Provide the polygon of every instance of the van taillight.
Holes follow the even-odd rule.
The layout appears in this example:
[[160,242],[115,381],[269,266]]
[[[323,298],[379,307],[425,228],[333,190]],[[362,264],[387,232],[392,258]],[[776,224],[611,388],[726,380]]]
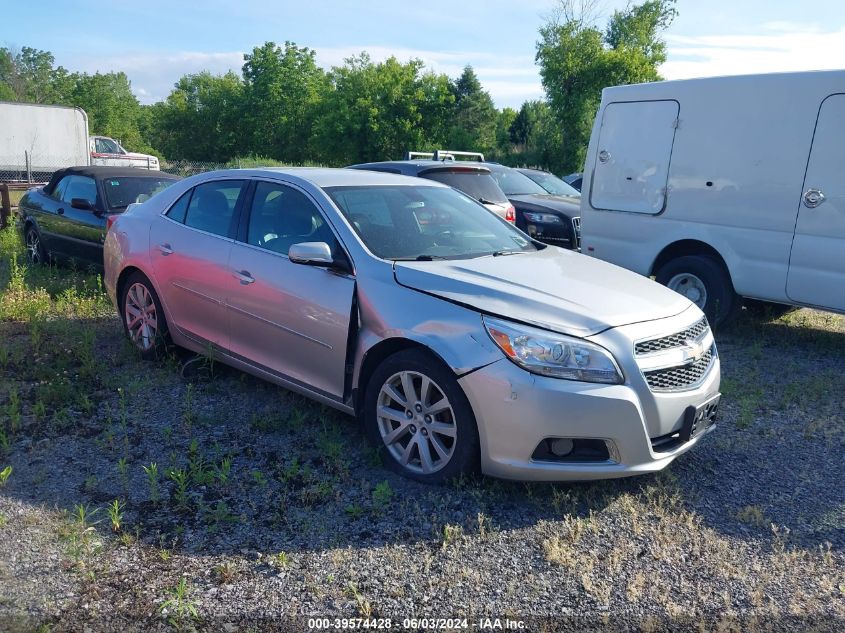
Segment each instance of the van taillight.
[[510,204],[505,211],[505,218],[507,222],[515,223],[516,217],[515,212],[515,208]]
[[112,226],[119,216],[115,214],[113,215],[109,215],[106,219],[106,233],[110,230]]

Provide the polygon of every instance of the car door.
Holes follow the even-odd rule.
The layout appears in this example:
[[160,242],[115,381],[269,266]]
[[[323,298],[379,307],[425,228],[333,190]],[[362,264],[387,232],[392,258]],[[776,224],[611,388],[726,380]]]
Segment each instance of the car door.
[[796,302],[845,311],[845,223],[845,93],[827,96],[820,107],[801,197],[791,253],[787,284],[787,295]]
[[172,326],[200,344],[228,348],[228,317],[225,307],[225,299],[230,279],[228,260],[233,240],[236,211],[245,191],[245,180],[220,179],[200,184],[184,194],[167,210],[152,221],[150,232],[150,255],[154,275]]
[[[56,241],[62,245],[58,249],[66,256],[84,265],[92,264],[99,267],[103,267],[103,255],[102,246],[105,234],[104,206],[97,191],[96,181],[90,177],[78,175],[72,175],[66,178],[67,182],[61,192],[61,202],[57,213],[55,235]],[[85,199],[93,209],[77,209],[72,206],[73,199]]]
[[290,245],[303,242],[327,242],[338,255],[341,247],[325,218],[314,201],[304,192],[294,186],[275,182],[257,181],[249,205],[244,211],[244,223],[230,256],[230,287],[228,303],[231,327],[231,350],[276,374],[338,399],[343,396],[347,344],[355,282],[353,276],[327,268],[293,263],[287,256]]

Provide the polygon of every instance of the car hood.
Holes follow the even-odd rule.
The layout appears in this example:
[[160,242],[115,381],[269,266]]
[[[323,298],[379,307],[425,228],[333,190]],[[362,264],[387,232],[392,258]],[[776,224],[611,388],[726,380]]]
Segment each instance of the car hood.
[[471,259],[416,262],[395,262],[394,275],[400,285],[467,306],[482,312],[532,324],[555,331],[580,336],[589,336],[613,327],[674,316],[689,308],[692,304],[689,300],[645,277],[600,260],[554,247],[548,247],[537,252]]
[[530,211],[538,211],[551,210],[560,212],[568,216],[569,218],[580,215],[580,198],[572,196],[564,196],[533,194],[518,195],[509,196],[509,199],[514,206],[519,209],[526,209]]

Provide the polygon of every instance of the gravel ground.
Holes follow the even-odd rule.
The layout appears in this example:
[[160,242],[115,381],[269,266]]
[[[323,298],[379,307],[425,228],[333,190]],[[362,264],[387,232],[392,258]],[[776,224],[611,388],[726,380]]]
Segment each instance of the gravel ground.
[[[802,309],[778,320],[744,318],[735,328],[717,334],[723,366],[723,407],[717,432],[661,474],[590,484],[519,484],[475,476],[444,487],[427,487],[389,473],[351,419],[219,364],[183,368],[184,354],[151,364],[138,360],[123,339],[118,320],[0,322],[0,420],[13,431],[0,463],[13,469],[0,491],[0,630],[309,629],[308,616],[388,619],[398,631],[406,618],[467,618],[467,628],[482,631],[485,617],[521,622],[527,631],[572,628],[632,630],[843,630],[845,621],[845,318]],[[463,628],[458,622],[421,622],[423,629]]]

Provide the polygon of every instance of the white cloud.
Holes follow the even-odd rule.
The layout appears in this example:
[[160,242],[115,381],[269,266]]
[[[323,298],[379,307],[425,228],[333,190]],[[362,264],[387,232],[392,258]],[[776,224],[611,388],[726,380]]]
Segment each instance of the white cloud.
[[818,31],[811,25],[788,25],[780,23],[767,23],[766,32],[759,34],[720,36],[694,36],[667,35],[668,60],[661,68],[662,74],[668,79],[679,79],[695,77],[809,70],[824,70],[841,68],[845,52],[845,29]]

